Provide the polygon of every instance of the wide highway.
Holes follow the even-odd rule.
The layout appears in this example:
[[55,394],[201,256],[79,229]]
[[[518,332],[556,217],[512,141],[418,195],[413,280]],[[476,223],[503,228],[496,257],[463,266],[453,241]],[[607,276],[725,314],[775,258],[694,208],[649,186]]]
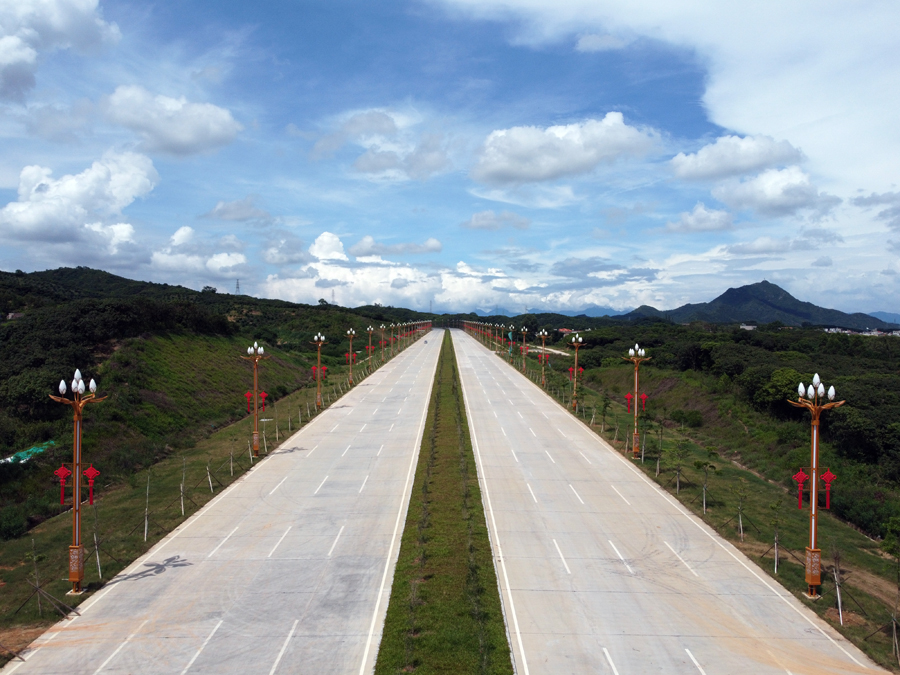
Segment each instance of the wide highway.
[[874,672],[880,669],[695,516],[690,513],[529,380],[462,331],[452,331],[511,646],[518,675],[601,674],[770,675]]
[[79,608],[81,616],[58,623],[34,643],[22,661],[10,662],[2,673],[54,675],[241,673],[266,674],[284,673],[351,674],[372,672],[377,653],[443,331],[437,331],[414,344],[345,395],[98,592]]

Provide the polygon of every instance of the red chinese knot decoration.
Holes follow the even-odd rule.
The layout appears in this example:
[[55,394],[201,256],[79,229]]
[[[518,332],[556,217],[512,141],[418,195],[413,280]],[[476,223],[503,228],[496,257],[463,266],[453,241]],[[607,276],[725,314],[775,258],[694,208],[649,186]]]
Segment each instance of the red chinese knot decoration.
[[630,407],[632,402],[633,396],[630,392],[625,394],[625,396],[627,403],[627,410],[630,414]]
[[798,509],[802,509],[803,483],[810,477],[801,469],[792,477],[798,484]]
[[252,410],[250,410],[250,406],[253,394],[251,394],[253,393],[248,391],[245,395],[245,396],[247,400],[247,411],[248,413]]
[[91,464],[88,469],[84,470],[83,473],[88,479],[89,491],[89,504],[93,505],[93,491],[94,481],[96,477],[100,475],[100,472],[96,469]]
[[265,391],[259,393],[262,400],[262,411],[265,412],[266,398],[268,395]]
[[642,410],[645,411],[646,409],[646,402],[648,398],[647,394],[646,393],[642,393],[639,398],[641,399],[642,405]]
[[826,504],[825,508],[830,510],[830,492],[831,482],[835,480],[836,476],[829,470],[831,469],[826,469],[826,471],[821,477],[826,485]]
[[71,471],[64,466],[62,466],[53,472],[58,477],[60,481],[61,490],[60,497],[60,504],[63,505],[65,500],[65,485],[67,477],[71,475]]

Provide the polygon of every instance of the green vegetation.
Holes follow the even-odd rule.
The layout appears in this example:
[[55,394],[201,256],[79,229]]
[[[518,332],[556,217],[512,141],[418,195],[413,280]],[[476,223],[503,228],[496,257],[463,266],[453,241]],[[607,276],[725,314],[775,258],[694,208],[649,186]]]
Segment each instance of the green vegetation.
[[419,673],[513,673],[501,608],[500,599],[453,349],[448,331],[444,339],[426,424],[376,667],[378,675],[415,671]]

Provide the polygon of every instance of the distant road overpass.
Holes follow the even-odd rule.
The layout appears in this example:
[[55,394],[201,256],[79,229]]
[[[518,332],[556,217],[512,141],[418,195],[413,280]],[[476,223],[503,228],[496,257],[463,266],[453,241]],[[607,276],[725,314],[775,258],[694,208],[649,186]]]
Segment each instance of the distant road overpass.
[[519,675],[578,673],[625,675],[667,674],[810,675],[883,671],[755,566],[752,562],[657,486],[540,389],[464,332],[453,330],[453,336],[514,660]]
[[267,674],[284,673],[353,674],[373,671],[443,331],[437,331],[411,346],[332,405],[272,454],[185,522],[78,608],[81,616],[58,623],[33,644],[24,661],[12,661],[3,669],[3,675],[200,674]]

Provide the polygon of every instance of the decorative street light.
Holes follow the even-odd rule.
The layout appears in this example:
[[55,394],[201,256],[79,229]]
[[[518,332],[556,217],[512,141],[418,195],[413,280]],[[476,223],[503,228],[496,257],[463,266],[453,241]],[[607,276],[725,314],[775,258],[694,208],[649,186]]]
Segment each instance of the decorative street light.
[[370,324],[367,329],[367,332],[369,336],[369,342],[367,352],[368,350],[368,356],[370,360],[373,355],[372,339],[372,335],[375,330]]
[[825,474],[820,476],[818,462],[819,430],[820,416],[823,411],[841,406],[846,401],[834,401],[836,394],[833,385],[827,390],[828,403],[823,403],[826,393],[824,385],[820,380],[819,375],[815,374],[811,385],[806,389],[801,381],[798,387],[799,401],[787,400],[791,405],[809,410],[811,417],[811,457],[810,476],[805,476],[802,468],[794,478],[798,481],[800,492],[800,505],[802,509],[802,497],[803,481],[810,478],[810,527],[809,544],[806,549],[805,572],[809,598],[818,597],[817,588],[821,583],[821,551],[817,548],[818,530],[817,526],[818,514],[818,478],[824,478],[829,489],[834,476],[827,468]]
[[650,360],[651,357],[645,356],[645,350],[635,344],[634,348],[629,348],[629,357],[621,357],[625,360],[634,363],[634,391],[633,395],[634,409],[634,429],[632,443],[633,459],[639,456],[640,441],[639,443],[638,417],[638,410],[639,368],[640,364],[644,361]]
[[525,373],[526,371],[526,338],[528,331],[527,327],[523,326],[521,329],[522,337],[522,349],[521,347],[522,355],[522,372]]
[[395,324],[391,322],[390,326],[391,336],[391,341],[390,339],[391,344],[390,351],[391,356],[393,357],[394,353],[394,332]]
[[573,389],[572,402],[573,410],[577,411],[577,395],[578,373],[578,350],[583,344],[583,339],[576,334],[571,339],[571,344],[575,350],[575,361],[573,373]]
[[354,329],[352,328],[347,331],[346,335],[349,339],[349,345],[350,345],[348,358],[349,362],[349,383],[352,387],[353,383],[353,356],[352,341],[356,334]]
[[[92,378],[88,386],[90,393],[85,395],[85,386],[80,370],[76,369],[71,386],[73,399],[64,398],[67,391],[66,382],[61,380],[59,384],[59,397],[50,395],[51,399],[71,406],[73,410],[74,430],[73,453],[73,526],[72,543],[69,548],[69,580],[73,586],[69,594],[76,595],[82,593],[82,583],[84,576],[84,550],[81,540],[81,486],[82,468],[82,414],[85,404],[103,401],[106,397],[96,398],[97,385]],[[65,478],[69,470],[62,466],[55,474],[60,477],[63,490]],[[88,479],[93,482],[94,475]],[[60,497],[64,499],[64,491]]]
[[545,329],[540,329],[536,334],[536,336],[541,338],[542,342],[541,367],[541,386],[544,387],[546,386],[545,375],[545,370],[546,352],[545,341],[548,334]]
[[513,349],[515,338],[515,330],[514,325],[510,325],[508,335],[507,333],[509,363],[512,364],[513,362]]
[[385,325],[381,323],[380,327],[381,335],[381,349],[382,363],[384,363],[384,347],[385,343],[384,336]]
[[259,457],[259,403],[258,380],[258,365],[260,360],[268,359],[270,357],[264,354],[264,349],[255,342],[252,347],[248,347],[247,352],[248,356],[240,358],[253,362],[253,401],[254,429],[252,439],[253,453],[254,457]]
[[322,345],[326,344],[325,336],[318,332],[314,337],[311,343],[317,345],[317,359],[316,376],[317,384],[316,403],[317,409],[322,407],[321,382],[322,378],[321,355],[321,349]]

